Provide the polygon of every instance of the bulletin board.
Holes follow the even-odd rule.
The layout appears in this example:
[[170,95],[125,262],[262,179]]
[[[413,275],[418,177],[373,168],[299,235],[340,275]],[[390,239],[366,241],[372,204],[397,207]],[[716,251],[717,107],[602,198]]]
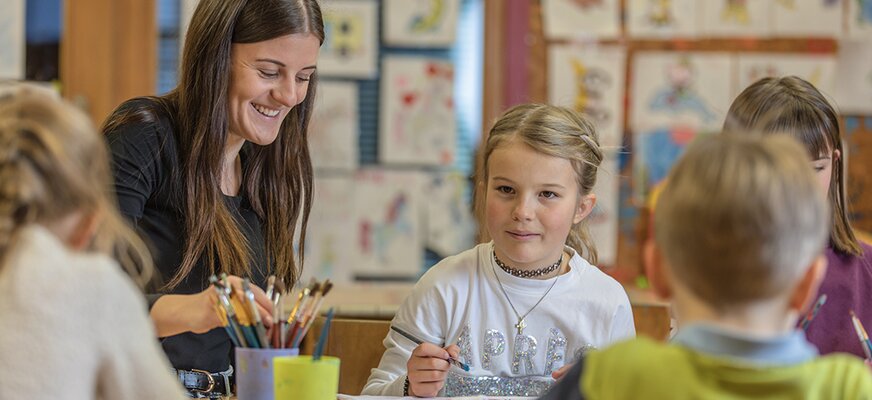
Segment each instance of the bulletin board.
[[[560,61],[561,49],[574,49],[577,58],[573,66],[576,78],[582,74],[594,85],[604,80],[595,70],[608,71],[607,66],[598,66],[586,60],[597,60],[614,48],[623,49],[625,55],[620,76],[610,76],[610,80],[626,82],[620,97],[618,134],[622,147],[616,151],[618,180],[616,250],[613,263],[604,263],[601,267],[622,282],[645,285],[640,246],[649,235],[650,212],[646,206],[647,193],[640,188],[648,183],[640,179],[633,163],[650,162],[649,176],[664,170],[669,165],[656,158],[640,161],[637,154],[644,154],[649,143],[657,143],[657,157],[675,159],[680,152],[669,152],[669,145],[679,146],[698,132],[717,130],[722,124],[725,110],[742,88],[726,89],[718,80],[729,80],[734,87],[752,82],[767,74],[799,75],[811,81],[841,73],[835,65],[842,39],[857,29],[837,24],[808,23],[809,15],[781,15],[768,29],[778,30],[778,34],[756,35],[753,28],[735,32],[723,27],[715,29],[707,22],[706,33],[688,37],[682,33],[664,34],[652,31],[642,36],[628,9],[629,3],[641,0],[618,0],[618,30],[601,26],[595,28],[601,32],[611,32],[604,35],[554,38],[554,27],[547,26],[550,3],[574,3],[580,7],[604,6],[609,1],[530,0],[529,5],[529,59],[527,69],[529,101],[554,103],[556,99],[570,105],[586,100],[584,111],[598,119],[597,107],[606,103],[597,103],[578,95],[573,98],[554,97],[555,84],[550,82],[551,76],[561,67],[549,64]],[[649,119],[632,109],[643,103],[632,97],[631,88],[644,87],[646,82],[634,82],[634,64],[641,63],[657,67],[672,54],[690,54],[679,65],[700,65],[696,71],[718,71],[700,79],[706,87],[699,92],[713,93],[711,103],[702,94],[698,101],[686,103],[683,111],[696,117],[695,125],[705,127],[693,132],[677,130],[669,132],[652,131],[650,135],[639,136],[637,132]],[[861,109],[843,111],[843,134],[848,154],[848,197],[855,228],[869,231],[872,227],[872,165],[872,119],[864,116],[872,114]],[[798,33],[791,29],[797,24],[835,26],[838,31]],[[785,71],[774,72],[763,63],[769,59],[777,59]],[[856,20],[848,14],[853,10],[842,10],[837,17],[846,24]],[[590,96],[601,100],[608,97],[601,84]],[[703,2],[671,0],[689,7]],[[724,8],[718,18],[735,17]],[[728,73],[722,68],[726,62],[732,63]],[[837,89],[826,87],[820,89],[828,94]],[[674,69],[676,76],[682,76],[683,69]],[[819,18],[837,18],[819,13]],[[708,5],[720,0],[705,0]],[[601,241],[595,237],[598,247]]]

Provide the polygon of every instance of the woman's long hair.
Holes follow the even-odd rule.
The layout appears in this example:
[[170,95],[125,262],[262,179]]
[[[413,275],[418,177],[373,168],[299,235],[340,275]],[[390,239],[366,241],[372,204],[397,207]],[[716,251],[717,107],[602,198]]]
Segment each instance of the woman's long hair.
[[[233,43],[256,43],[292,34],[309,33],[324,42],[324,27],[320,8],[316,0],[201,0],[194,13],[186,37],[178,85],[172,92],[154,99],[176,118],[173,122],[178,138],[184,201],[185,231],[186,235],[182,265],[164,288],[173,288],[186,278],[196,263],[205,255],[208,269],[249,277],[253,255],[248,242],[225,204],[221,190],[221,170],[229,124],[228,98],[231,70],[231,47]],[[244,164],[242,189],[263,224],[267,265],[274,265],[274,273],[290,287],[297,280],[302,267],[306,231],[313,195],[313,171],[306,135],[317,88],[317,72],[310,80],[306,98],[286,115],[275,142],[266,146],[253,146]],[[150,111],[134,109],[114,114],[104,125],[104,133],[131,122],[154,119]],[[293,244],[300,218],[299,252],[297,261]]]

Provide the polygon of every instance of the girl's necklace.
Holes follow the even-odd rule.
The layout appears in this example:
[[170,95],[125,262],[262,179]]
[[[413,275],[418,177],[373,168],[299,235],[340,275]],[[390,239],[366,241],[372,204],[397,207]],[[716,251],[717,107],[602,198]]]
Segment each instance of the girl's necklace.
[[[518,322],[514,325],[517,330],[519,335],[523,333],[523,329],[526,328],[525,318],[540,304],[555,285],[560,276],[555,277],[555,278],[551,285],[535,304],[525,313],[522,315],[517,311],[510,298],[492,264],[492,269],[497,280],[499,286],[507,301],[512,309],[518,320]],[[493,258],[495,262],[502,267],[502,263],[498,259],[494,251],[493,254]],[[559,265],[562,261],[562,254],[556,265]]]

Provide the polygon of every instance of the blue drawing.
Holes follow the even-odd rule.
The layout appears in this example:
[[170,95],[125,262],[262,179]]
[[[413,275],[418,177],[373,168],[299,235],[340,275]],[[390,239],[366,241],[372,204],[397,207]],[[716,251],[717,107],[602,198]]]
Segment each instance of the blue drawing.
[[697,114],[704,122],[711,122],[716,119],[716,115],[696,91],[693,86],[694,72],[690,61],[685,57],[681,57],[677,63],[667,68],[667,86],[655,93],[650,103],[651,111],[661,111],[676,114],[687,112]]

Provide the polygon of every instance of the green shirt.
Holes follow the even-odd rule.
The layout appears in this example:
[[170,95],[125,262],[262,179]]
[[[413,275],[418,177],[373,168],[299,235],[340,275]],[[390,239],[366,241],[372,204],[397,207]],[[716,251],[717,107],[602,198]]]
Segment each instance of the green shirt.
[[872,374],[867,366],[855,357],[844,355],[832,355],[790,365],[763,366],[728,357],[707,355],[679,345],[658,343],[649,339],[640,338],[618,344],[599,352],[592,353],[585,358],[580,386],[581,392],[586,399],[775,399],[872,399]]

